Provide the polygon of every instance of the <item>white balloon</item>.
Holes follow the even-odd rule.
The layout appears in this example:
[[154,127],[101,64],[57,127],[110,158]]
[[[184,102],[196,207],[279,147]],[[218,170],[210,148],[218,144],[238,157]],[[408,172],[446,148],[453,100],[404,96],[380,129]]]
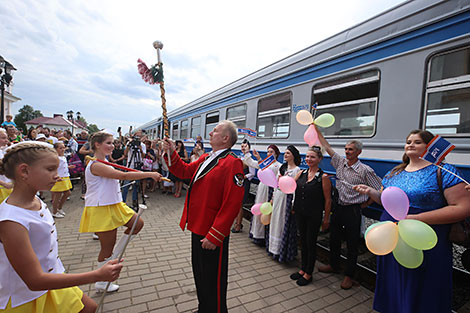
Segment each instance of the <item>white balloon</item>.
[[312,115],[309,111],[305,110],[301,110],[297,113],[296,118],[297,122],[301,124],[302,125],[309,125],[313,123],[313,119]]

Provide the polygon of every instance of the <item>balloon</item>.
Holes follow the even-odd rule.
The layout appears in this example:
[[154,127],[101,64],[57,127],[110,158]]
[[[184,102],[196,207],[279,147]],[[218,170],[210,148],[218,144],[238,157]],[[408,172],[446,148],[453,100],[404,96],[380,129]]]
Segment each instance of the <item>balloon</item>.
[[333,125],[335,121],[335,117],[331,114],[329,113],[326,113],[322,114],[315,119],[314,123],[320,127],[325,128],[329,127]]
[[272,170],[268,169],[263,169],[265,170],[258,170],[257,175],[260,181],[264,184],[270,187],[276,188],[278,184],[277,185],[277,181],[276,176]]
[[422,264],[423,260],[423,254],[422,250],[415,249],[410,246],[404,241],[402,240],[401,236],[399,236],[397,244],[394,250],[393,249],[393,254],[397,262],[406,268],[413,269],[418,267]]
[[271,213],[273,209],[271,204],[270,202],[266,202],[262,204],[261,204],[260,208],[260,212],[265,215],[269,214]]
[[304,140],[309,146],[313,146],[318,140],[318,135],[315,129],[315,127],[314,125],[310,125],[304,134]]
[[400,236],[407,244],[413,248],[421,250],[428,250],[433,248],[437,243],[437,236],[433,228],[423,222],[418,220],[408,219],[400,220],[398,226]]
[[283,176],[279,178],[279,187],[283,193],[287,194],[291,194],[295,192],[297,186],[296,182],[293,177],[287,176]]
[[366,230],[364,234],[364,238],[366,238],[369,231],[373,228],[382,224],[389,222],[390,221],[383,221],[381,222],[377,222],[369,226]]
[[261,208],[262,203],[256,203],[258,204],[254,204],[251,208],[251,211],[253,215],[261,215],[260,206]]
[[409,207],[409,200],[405,192],[399,188],[394,186],[386,188],[382,193],[381,198],[382,204],[387,212],[396,220],[400,220],[405,219],[408,213]]
[[313,123],[313,119],[312,115],[309,111],[305,110],[301,110],[297,113],[296,118],[297,122],[301,124],[302,125],[308,125]]
[[391,252],[395,249],[398,239],[398,227],[394,222],[388,221],[386,222],[375,226],[371,228],[368,232],[366,236],[366,245],[369,250],[373,253],[377,255],[385,255]]
[[267,214],[269,215],[262,214],[260,218],[261,223],[264,225],[268,225],[270,223],[271,215],[272,214]]

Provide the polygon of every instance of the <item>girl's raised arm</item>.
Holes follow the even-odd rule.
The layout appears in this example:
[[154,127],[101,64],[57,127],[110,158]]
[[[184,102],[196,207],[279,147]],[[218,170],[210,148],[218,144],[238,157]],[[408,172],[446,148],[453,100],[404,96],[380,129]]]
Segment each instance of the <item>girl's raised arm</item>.
[[2,221],[0,224],[0,240],[4,247],[6,255],[12,267],[30,289],[34,291],[57,289],[87,284],[97,281],[113,281],[117,279],[122,268],[122,264],[118,263],[117,260],[111,261],[101,268],[90,272],[75,274],[65,274],[45,273],[42,268],[38,259],[31,245],[27,229],[15,222],[11,221]]

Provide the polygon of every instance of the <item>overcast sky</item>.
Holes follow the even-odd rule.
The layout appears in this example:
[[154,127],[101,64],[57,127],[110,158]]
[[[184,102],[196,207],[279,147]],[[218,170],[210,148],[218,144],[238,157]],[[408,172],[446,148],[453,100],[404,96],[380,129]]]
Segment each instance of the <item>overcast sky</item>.
[[0,2],[0,54],[15,66],[13,94],[23,99],[12,106],[14,115],[26,103],[48,116],[57,113],[65,114],[68,110],[79,111],[88,122],[113,131],[120,125],[126,132],[130,125],[138,126],[162,115],[159,86],[146,84],[137,72],[137,59],[141,58],[149,67],[157,61],[153,40],[163,41],[162,60],[164,67],[167,107],[170,111],[235,80],[365,20],[404,1],[401,0],[343,0],[275,1],[271,0],[205,1],[185,1],[57,0],[16,0]]

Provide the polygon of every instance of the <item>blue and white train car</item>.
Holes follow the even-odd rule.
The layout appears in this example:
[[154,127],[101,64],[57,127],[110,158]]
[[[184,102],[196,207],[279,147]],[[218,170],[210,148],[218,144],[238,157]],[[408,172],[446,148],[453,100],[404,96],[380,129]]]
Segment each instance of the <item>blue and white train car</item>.
[[[361,23],[218,89],[173,111],[168,114],[173,139],[194,138],[200,134],[207,142],[211,129],[221,120],[228,119],[234,121],[239,127],[256,130],[257,137],[251,139],[252,147],[261,152],[271,143],[277,144],[282,152],[288,144],[294,144],[304,153],[308,147],[302,139],[306,128],[296,122],[295,113],[302,108],[312,110],[313,103],[318,103],[317,115],[327,112],[332,113],[337,120],[333,126],[324,130],[325,136],[337,151],[341,152],[346,142],[354,138],[361,139],[365,145],[360,160],[371,165],[381,177],[401,160],[406,135],[413,129],[426,129],[443,136],[457,147],[447,158],[447,162],[456,164],[470,180],[470,0],[415,0],[407,1]],[[139,127],[147,130],[154,136],[162,136],[162,123],[160,118]],[[327,170],[334,171],[326,157],[321,166]]]

